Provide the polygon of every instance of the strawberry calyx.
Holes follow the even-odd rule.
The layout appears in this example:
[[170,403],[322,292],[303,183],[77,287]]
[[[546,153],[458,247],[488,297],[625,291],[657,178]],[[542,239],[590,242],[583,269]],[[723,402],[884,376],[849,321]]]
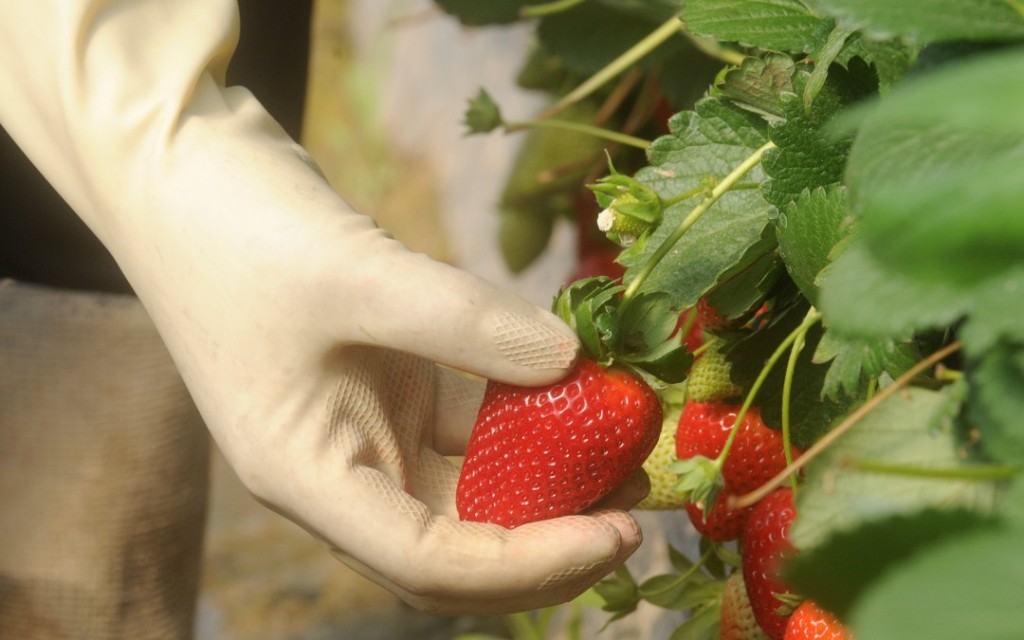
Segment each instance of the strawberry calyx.
[[614,168],[609,157],[609,168],[610,174],[587,186],[593,191],[602,210],[597,219],[598,228],[604,232],[611,241],[622,247],[627,247],[646,240],[662,221],[664,204],[657,192],[633,178],[620,173]]
[[622,294],[626,289],[621,283],[606,276],[576,280],[565,285],[553,302],[552,311],[570,326],[579,338],[584,355],[605,367],[616,365],[630,369],[652,386],[659,388],[685,380],[693,358],[676,329],[679,313],[673,309],[669,293],[660,291],[647,291],[628,298]]
[[724,457],[720,457],[714,460],[702,455],[698,455],[682,460],[678,460],[670,465],[669,470],[678,475],[679,480],[674,489],[681,494],[684,500],[698,506],[707,517],[716,503],[718,496],[725,486],[724,478],[722,471],[724,464]]

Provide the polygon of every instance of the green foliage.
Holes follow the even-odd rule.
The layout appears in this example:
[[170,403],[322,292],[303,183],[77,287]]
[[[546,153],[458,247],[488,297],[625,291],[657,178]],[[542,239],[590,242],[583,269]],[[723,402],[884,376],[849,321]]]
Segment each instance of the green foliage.
[[895,33],[912,40],[922,41],[957,40],[988,40],[1019,39],[1024,37],[1024,6],[1014,0],[920,0],[898,2],[890,0],[811,0],[820,10],[834,16],[843,24],[851,28],[861,30],[870,35],[887,35]]
[[790,276],[803,294],[813,305],[818,299],[817,275],[829,264],[829,255],[850,228],[850,218],[847,208],[845,187],[832,185],[827,188],[819,186],[812,191],[805,190],[792,202],[783,208],[781,213],[774,219],[775,232],[779,245],[779,251]]
[[[796,547],[808,549],[823,543],[829,536],[853,530],[867,523],[883,518],[914,513],[929,508],[959,508],[982,510],[990,509],[996,496],[992,482],[979,481],[968,472],[958,473],[982,462],[972,459],[972,452],[963,445],[954,420],[959,404],[954,393],[912,389],[888,399],[812,463],[807,470],[808,482],[799,495],[798,509],[802,515],[791,529],[791,538]],[[921,470],[942,471],[947,477],[936,477]]]
[[[716,181],[728,173],[766,141],[765,124],[761,119],[721,98],[709,97],[698,103],[693,112],[682,112],[670,122],[671,134],[655,140],[649,151],[650,166],[638,172],[635,177],[655,190],[666,200],[678,195],[692,192],[694,196],[665,208],[664,221],[647,242],[633,247],[622,256],[622,263],[627,266],[626,282],[635,277],[641,267]],[[662,261],[645,283],[645,289],[667,291],[678,308],[690,307],[728,272],[755,259],[746,251],[751,245],[760,242],[772,209],[755,188],[731,190],[706,215],[702,217]],[[749,184],[757,184],[765,178],[756,168],[748,177]]]
[[[1024,465],[1024,149],[1024,1],[1015,0],[590,0],[537,20],[538,46],[557,69],[554,85],[595,74],[678,12],[687,32],[644,54],[632,70],[645,78],[617,111],[613,123],[654,138],[643,158],[608,153],[663,205],[660,225],[618,255],[627,270],[622,284],[583,284],[566,303],[584,346],[680,380],[691,364],[673,333],[680,313],[706,301],[727,320],[713,331],[734,382],[745,391],[760,383],[754,402],[768,426],[784,429],[793,444],[816,449],[799,481],[793,539],[800,551],[785,575],[799,591],[838,612],[862,638],[1024,638],[1024,620],[1014,599],[1024,583],[1024,491],[1018,477]],[[732,565],[708,548],[698,563],[673,552],[673,571],[639,582],[622,571],[598,589],[615,617],[629,614],[642,601],[691,614],[672,638],[717,638],[716,598]],[[680,95],[703,96],[669,118],[667,132],[636,120],[662,84]],[[683,487],[715,490],[718,468],[693,460]],[[497,6],[469,8],[461,6],[465,19],[498,21],[507,17]],[[904,374],[948,344],[955,354],[905,380]],[[603,101],[618,85],[597,91]]]
[[746,46],[785,52],[813,52],[819,44],[823,33],[827,33],[828,25],[826,21],[809,10],[805,3],[799,0],[685,0],[682,18],[693,33],[723,41],[736,42]]

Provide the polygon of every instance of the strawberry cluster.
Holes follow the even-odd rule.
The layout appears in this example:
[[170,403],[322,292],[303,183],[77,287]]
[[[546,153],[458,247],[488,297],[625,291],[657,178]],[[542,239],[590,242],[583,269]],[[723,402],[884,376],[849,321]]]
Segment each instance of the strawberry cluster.
[[[780,565],[795,552],[787,536],[796,512],[791,488],[779,488],[751,506],[733,506],[736,499],[765,485],[788,466],[783,435],[765,424],[756,405],[743,405],[744,390],[733,381],[729,361],[716,332],[736,329],[704,299],[679,322],[700,355],[691,368],[683,393],[677,397],[673,411],[667,412],[661,442],[645,465],[652,480],[652,495],[640,508],[683,510],[692,526],[707,540],[716,544],[738,541],[739,567],[724,581],[717,605],[722,640],[822,638],[847,639],[851,636],[833,616],[810,601],[801,602],[780,577]],[[792,446],[789,459],[799,458],[803,451]]]

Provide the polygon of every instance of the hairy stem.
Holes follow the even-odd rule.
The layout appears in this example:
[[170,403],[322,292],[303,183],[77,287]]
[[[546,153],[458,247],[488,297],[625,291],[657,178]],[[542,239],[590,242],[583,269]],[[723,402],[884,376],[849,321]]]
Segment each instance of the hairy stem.
[[683,25],[677,13],[663,24],[607,65],[567,94],[540,115],[541,118],[551,117],[592,94],[598,89],[626,70],[666,41],[681,31]]
[[505,123],[506,131],[511,132],[532,128],[549,128],[576,132],[646,150],[650,145],[650,141],[613,130],[601,128],[590,124],[558,119],[545,119],[543,120],[530,120]]
[[864,472],[917,478],[972,481],[983,481],[1006,480],[1013,478],[1022,470],[1016,466],[1008,465],[981,464],[951,468],[930,468],[880,462],[876,461],[855,459],[848,459],[843,461],[843,466]]
[[[806,317],[805,322],[801,325],[791,348],[783,383],[781,413],[784,457],[788,467],[793,461],[791,434],[791,402],[793,382],[798,358],[804,346],[807,333],[812,325],[806,322]],[[797,478],[794,474],[791,478],[791,487],[795,494],[798,488]],[[819,320],[821,316],[813,308],[808,313],[809,318],[812,312],[817,314]]]
[[520,11],[520,16],[524,18],[534,18],[547,16],[568,10],[586,1],[587,0],[554,0],[554,1],[542,4],[525,6]]
[[806,335],[807,331],[816,323],[821,320],[821,314],[812,308],[799,326],[788,335],[779,345],[762,368],[747,394],[737,416],[732,429],[721,452],[715,462],[716,466],[721,470],[739,431],[739,427],[753,403],[757,395],[771,371],[785,353]]

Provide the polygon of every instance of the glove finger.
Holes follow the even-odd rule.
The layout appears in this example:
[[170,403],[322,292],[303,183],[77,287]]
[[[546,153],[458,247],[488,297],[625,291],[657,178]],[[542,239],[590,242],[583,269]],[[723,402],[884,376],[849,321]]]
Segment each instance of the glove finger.
[[328,324],[344,317],[352,329],[349,339],[396,349],[487,378],[527,386],[551,383],[566,375],[576,360],[579,344],[571,329],[554,315],[480,278],[418,254],[410,253],[393,240],[378,237],[373,248],[374,259],[366,266],[354,269],[351,275],[360,294],[360,304],[353,306],[350,299],[338,301],[344,308],[329,309],[325,317]]
[[575,516],[534,523],[512,530],[489,524],[460,522],[444,517],[435,518],[405,541],[410,545],[401,563],[389,562],[390,558],[348,554],[338,548],[333,551],[338,558],[391,591],[415,608],[436,615],[484,614],[492,615],[537,609],[564,603],[576,597],[624,562],[640,544],[642,536],[638,525],[627,513],[615,511],[588,516]]

